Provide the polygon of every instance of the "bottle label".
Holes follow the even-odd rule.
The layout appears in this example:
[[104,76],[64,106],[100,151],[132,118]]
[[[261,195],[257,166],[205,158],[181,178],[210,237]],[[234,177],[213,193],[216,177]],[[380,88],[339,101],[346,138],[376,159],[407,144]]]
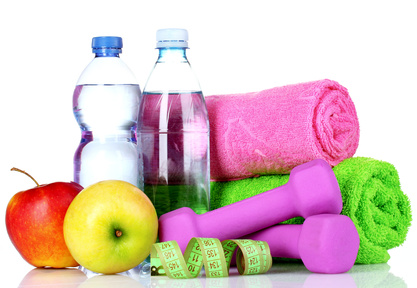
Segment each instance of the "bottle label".
[[221,242],[215,238],[192,238],[189,243],[183,256],[176,241],[170,241],[154,244],[151,253],[151,276],[168,276],[169,278],[182,279],[194,278],[198,276],[204,264],[206,277],[227,277],[229,274],[229,269],[233,254],[237,248],[236,261],[238,270],[241,275],[249,275],[266,273],[272,267],[272,258],[269,246],[265,241],[245,240],[225,240]]

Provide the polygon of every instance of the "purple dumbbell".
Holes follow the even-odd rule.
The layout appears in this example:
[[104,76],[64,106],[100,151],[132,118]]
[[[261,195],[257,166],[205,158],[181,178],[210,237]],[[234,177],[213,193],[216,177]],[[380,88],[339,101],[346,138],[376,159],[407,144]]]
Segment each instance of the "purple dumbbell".
[[355,262],[359,247],[359,236],[356,228],[349,216],[329,214],[322,214],[309,217],[300,225],[291,224],[277,225],[242,237],[242,239],[249,239],[265,241],[269,244],[272,257],[292,258],[301,259],[308,270],[312,272],[333,274],[346,272],[351,269]]
[[159,240],[162,242],[176,240],[183,252],[192,237],[204,237],[217,238],[221,240],[237,238],[263,229],[298,216],[306,218],[313,215],[324,214],[340,214],[343,205],[341,194],[337,180],[329,164],[325,160],[317,159],[296,167],[292,170],[287,184],[243,200],[200,215],[195,214],[192,209],[185,207],[166,213],[159,218]]

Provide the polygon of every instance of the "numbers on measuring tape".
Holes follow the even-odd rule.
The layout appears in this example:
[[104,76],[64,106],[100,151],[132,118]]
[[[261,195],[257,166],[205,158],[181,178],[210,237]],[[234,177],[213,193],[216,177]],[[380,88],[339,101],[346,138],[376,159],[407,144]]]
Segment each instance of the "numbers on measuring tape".
[[245,240],[226,240],[221,242],[215,238],[192,238],[188,244],[183,256],[176,241],[171,241],[153,244],[151,255],[151,276],[165,275],[171,278],[181,279],[197,277],[204,264],[206,277],[225,277],[229,275],[229,270],[231,259],[237,249],[236,262],[238,270],[241,275],[249,275],[265,273],[272,267],[272,259],[269,247],[265,241]]

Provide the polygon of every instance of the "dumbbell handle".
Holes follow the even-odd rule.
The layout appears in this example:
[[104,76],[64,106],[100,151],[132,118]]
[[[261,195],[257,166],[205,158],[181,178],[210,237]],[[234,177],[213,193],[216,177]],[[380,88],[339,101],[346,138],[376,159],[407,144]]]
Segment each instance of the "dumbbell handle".
[[302,225],[290,224],[281,224],[242,237],[242,239],[249,239],[262,241],[266,241],[269,245],[272,257],[289,258],[300,259],[301,257],[299,251],[299,240],[302,228]]
[[291,218],[298,216],[298,209],[292,205],[294,201],[291,201],[291,192],[289,188],[290,182],[284,185],[243,200],[198,216],[196,219],[200,233],[206,237],[215,237],[221,240],[237,238],[257,230],[263,229]]

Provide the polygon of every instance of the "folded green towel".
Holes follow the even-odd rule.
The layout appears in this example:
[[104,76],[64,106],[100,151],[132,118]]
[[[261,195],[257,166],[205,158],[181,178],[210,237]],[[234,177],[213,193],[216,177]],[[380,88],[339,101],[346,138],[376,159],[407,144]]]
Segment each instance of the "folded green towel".
[[[360,237],[360,246],[356,263],[366,264],[387,262],[390,257],[387,251],[402,244],[405,240],[411,221],[411,209],[409,199],[401,189],[397,170],[392,164],[370,158],[361,157],[347,158],[333,168],[341,190],[344,206],[341,214],[349,216],[355,224]],[[211,210],[242,200],[285,184],[289,180],[289,175],[271,175],[226,182],[211,182]],[[298,224],[303,222],[303,218],[294,218],[284,222],[290,224]]]

